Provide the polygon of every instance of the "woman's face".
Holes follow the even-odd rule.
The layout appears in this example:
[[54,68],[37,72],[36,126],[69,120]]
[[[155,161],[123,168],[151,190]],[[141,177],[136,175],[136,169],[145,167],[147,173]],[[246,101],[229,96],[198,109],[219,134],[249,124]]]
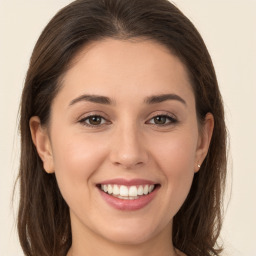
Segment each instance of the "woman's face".
[[108,39],[88,45],[73,62],[72,68],[68,70],[62,81],[62,88],[54,100],[51,109],[51,119],[47,132],[39,128],[35,136],[40,143],[35,142],[47,172],[55,172],[60,190],[70,209],[73,236],[90,235],[119,243],[132,244],[141,243],[160,236],[171,237],[172,219],[183,203],[190,189],[194,174],[203,160],[208,148],[212,126],[211,119],[204,134],[200,136],[197,120],[194,95],[184,64],[164,47],[152,41],[139,41],[135,42]]

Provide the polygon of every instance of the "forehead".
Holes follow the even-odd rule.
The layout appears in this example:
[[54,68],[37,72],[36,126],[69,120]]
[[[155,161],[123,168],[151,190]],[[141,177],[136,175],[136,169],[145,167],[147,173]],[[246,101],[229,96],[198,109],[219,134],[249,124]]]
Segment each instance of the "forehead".
[[67,98],[76,97],[83,93],[88,93],[113,97],[119,99],[130,96],[131,98],[149,96],[153,94],[176,93],[181,93],[188,97],[193,95],[191,86],[186,68],[179,58],[172,54],[168,48],[156,42],[149,40],[140,40],[132,41],[112,39],[106,39],[100,41],[94,42],[84,47],[74,59],[70,68],[63,77],[62,88],[59,94],[66,94]]

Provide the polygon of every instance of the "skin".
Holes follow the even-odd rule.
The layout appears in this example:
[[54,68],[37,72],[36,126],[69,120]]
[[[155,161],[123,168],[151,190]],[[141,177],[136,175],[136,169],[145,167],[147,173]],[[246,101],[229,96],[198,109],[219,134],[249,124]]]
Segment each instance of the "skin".
[[[172,219],[182,205],[189,192],[194,174],[199,170],[198,165],[202,163],[207,153],[213,129],[213,116],[207,113],[203,126],[199,128],[195,106],[195,99],[186,69],[180,60],[163,46],[155,42],[147,40],[135,42],[108,39],[95,42],[84,48],[74,60],[71,67],[64,76],[61,89],[52,104],[50,124],[46,127],[41,126],[39,117],[31,117],[30,124],[32,137],[47,173],[55,173],[62,194],[70,208],[73,243],[68,255],[78,256],[91,255],[106,255],[162,256],[178,255],[172,244]],[[123,211],[112,208],[102,198],[95,184],[114,178],[134,179],[138,178],[151,180],[161,185],[154,198],[146,207],[135,211]],[[107,96],[113,101],[110,105],[90,102],[83,100],[70,103],[84,94]],[[174,93],[184,100],[170,99],[159,103],[149,104],[144,102],[148,96]],[[89,115],[98,115],[102,116],[97,125],[88,127],[84,123],[90,123]],[[154,117],[168,115],[172,118],[160,119],[164,122],[157,123]]]

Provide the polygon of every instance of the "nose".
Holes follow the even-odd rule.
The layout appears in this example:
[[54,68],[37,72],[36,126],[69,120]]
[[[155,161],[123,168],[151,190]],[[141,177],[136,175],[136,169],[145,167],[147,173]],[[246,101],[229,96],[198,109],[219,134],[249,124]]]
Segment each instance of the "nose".
[[112,163],[116,166],[122,167],[126,169],[133,169],[146,164],[149,158],[145,142],[143,139],[143,137],[138,128],[134,127],[131,125],[127,125],[125,126],[119,127],[114,136],[115,137],[111,144],[111,148],[110,159]]

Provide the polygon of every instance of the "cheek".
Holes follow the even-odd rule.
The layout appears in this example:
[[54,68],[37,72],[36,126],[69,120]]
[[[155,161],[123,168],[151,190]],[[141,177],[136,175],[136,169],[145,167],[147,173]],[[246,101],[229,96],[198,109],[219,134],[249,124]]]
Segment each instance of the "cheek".
[[69,136],[67,132],[63,140],[58,139],[62,136],[56,136],[56,139],[54,141],[53,153],[54,161],[55,173],[59,187],[62,193],[64,198],[68,199],[74,192],[80,194],[89,193],[89,186],[90,178],[103,162],[105,156],[105,152],[104,145],[95,145],[94,141],[84,137],[75,135]]
[[155,158],[160,160],[158,162],[165,174],[168,176],[168,174],[180,175],[187,172],[193,172],[194,164],[196,153],[197,139],[197,135],[195,135],[191,132],[190,134],[186,135],[187,134],[177,132],[172,134],[171,136],[167,136],[160,139],[158,138],[152,146]]
[[56,171],[61,170],[59,171],[65,170],[71,173],[76,174],[82,174],[87,176],[90,175],[90,169],[92,172],[94,166],[98,165],[103,157],[104,151],[104,143],[96,143],[95,139],[91,139],[90,136],[81,136],[81,134],[73,134],[71,135],[65,134],[64,139],[65,140],[59,139],[61,136],[56,137],[53,144],[54,146],[53,148],[54,164]]
[[178,134],[178,133],[173,136],[164,140],[158,140],[158,143],[155,143],[154,152],[154,159],[156,159],[157,167],[161,172],[164,181],[163,186],[165,189],[168,196],[169,202],[169,206],[173,205],[171,209],[175,214],[181,206],[185,200],[188,194],[193,180],[194,174],[194,167],[196,148],[197,143],[196,136],[187,136],[183,134]]

